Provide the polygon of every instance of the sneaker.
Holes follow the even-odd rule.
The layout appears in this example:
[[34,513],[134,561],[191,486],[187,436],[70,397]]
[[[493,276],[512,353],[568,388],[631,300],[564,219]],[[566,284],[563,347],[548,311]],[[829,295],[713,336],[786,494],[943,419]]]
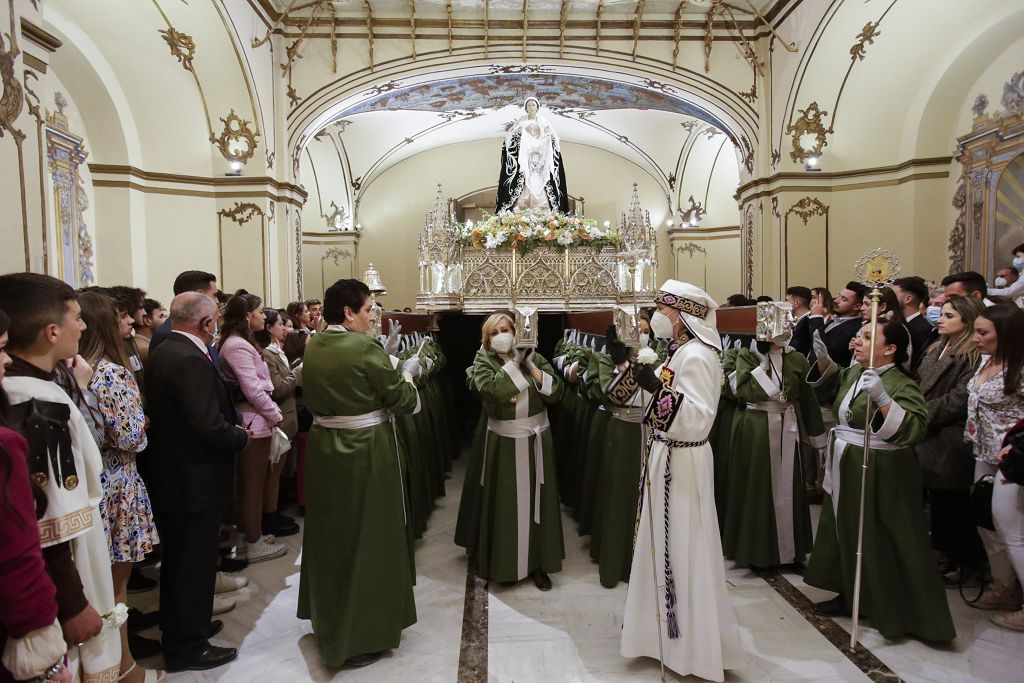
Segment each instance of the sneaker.
[[215,592],[216,594],[232,592],[244,588],[249,584],[249,580],[244,576],[230,576],[222,572],[218,572],[216,581]]
[[1020,610],[1014,612],[992,616],[991,621],[998,626],[1015,631],[1024,631],[1024,610]]
[[286,546],[268,543],[265,539],[267,537],[262,537],[259,541],[252,543],[239,542],[236,553],[239,558],[244,557],[251,563],[263,561],[277,558],[285,554],[287,550]]
[[970,604],[977,609],[991,610],[1016,611],[1021,609],[1021,595],[1020,590],[1016,585],[1006,586],[994,580],[985,590],[977,601]]
[[228,612],[235,608],[236,604],[236,600],[235,599],[215,594],[213,601],[213,606],[212,615],[218,615]]

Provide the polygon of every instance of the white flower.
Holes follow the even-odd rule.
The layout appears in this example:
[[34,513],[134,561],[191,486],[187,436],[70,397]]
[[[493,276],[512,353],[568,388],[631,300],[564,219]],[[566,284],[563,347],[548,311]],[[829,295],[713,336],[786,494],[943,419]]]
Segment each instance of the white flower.
[[573,234],[569,230],[565,230],[557,237],[556,242],[561,245],[568,246],[572,244],[574,240]]
[[105,614],[101,617],[104,623],[104,628],[117,629],[127,621],[128,617],[128,607],[123,603],[117,603],[111,612]]
[[649,347],[643,347],[638,351],[637,361],[642,364],[647,365],[652,365],[658,362],[659,358],[657,353]]

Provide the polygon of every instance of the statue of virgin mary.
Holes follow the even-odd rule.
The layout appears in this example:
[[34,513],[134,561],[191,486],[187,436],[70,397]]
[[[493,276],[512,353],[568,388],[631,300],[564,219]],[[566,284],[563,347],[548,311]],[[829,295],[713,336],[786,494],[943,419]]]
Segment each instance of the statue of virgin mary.
[[501,165],[497,196],[496,210],[551,209],[568,214],[569,206],[564,169],[560,152],[560,139],[547,120],[537,114],[540,104],[536,97],[528,97],[524,104],[527,114],[521,118],[509,129],[502,147]]

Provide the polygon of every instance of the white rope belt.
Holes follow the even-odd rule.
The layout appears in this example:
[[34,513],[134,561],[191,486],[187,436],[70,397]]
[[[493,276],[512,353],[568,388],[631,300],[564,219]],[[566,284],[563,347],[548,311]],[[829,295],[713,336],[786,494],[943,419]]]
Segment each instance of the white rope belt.
[[[543,448],[541,437],[542,433],[551,428],[546,411],[530,417],[507,420],[500,420],[488,417],[488,431],[507,438],[518,439],[528,438],[532,436],[536,437],[534,451],[535,468],[534,515],[534,522],[540,524],[540,513],[541,487],[544,483]],[[486,460],[481,475],[481,485],[483,485],[486,466]]]
[[772,500],[775,516],[776,537],[780,564],[788,564],[796,560],[796,550],[793,518],[793,497],[794,463],[797,456],[799,433],[796,412],[793,404],[775,400],[769,400],[746,404],[747,409],[765,413],[769,442],[769,467],[772,489]]
[[619,420],[630,423],[640,423],[643,421],[644,409],[640,407],[618,407],[612,406],[607,409],[613,417]]
[[[865,432],[860,429],[839,425],[830,430],[825,459],[825,470],[823,480],[823,488],[832,498],[834,511],[838,518],[838,501],[840,490],[840,461],[847,446],[858,446],[863,447]],[[898,450],[903,447],[889,443],[869,432],[869,448],[874,450],[889,451]]]
[[379,410],[359,415],[345,416],[314,416],[313,421],[315,425],[328,429],[364,429],[388,422],[391,418],[390,412],[384,409]]

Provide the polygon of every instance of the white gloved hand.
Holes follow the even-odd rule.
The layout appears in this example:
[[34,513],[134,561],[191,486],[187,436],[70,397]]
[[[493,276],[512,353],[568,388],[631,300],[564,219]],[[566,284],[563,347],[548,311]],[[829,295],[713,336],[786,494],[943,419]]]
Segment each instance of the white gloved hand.
[[404,360],[401,366],[402,372],[407,373],[415,379],[422,374],[422,368],[418,356],[414,356]]
[[518,348],[514,349],[510,358],[510,361],[517,366],[522,364],[524,356],[523,351]]
[[740,339],[736,339],[733,344],[733,348],[737,351],[739,351],[742,347],[742,340]]
[[874,370],[868,369],[863,372],[861,376],[861,383],[862,389],[868,393],[875,404],[880,408],[884,407],[893,401],[886,391],[880,375]]
[[723,349],[727,349],[731,344],[731,338],[729,334],[725,334],[722,340],[722,345]]
[[384,344],[384,350],[390,355],[396,355],[398,351],[400,340],[400,333],[402,328],[401,323],[393,319],[389,319],[389,333]]
[[528,370],[532,370],[536,369],[536,365],[534,364],[533,359],[534,349],[530,348],[522,350],[523,363],[527,368]]
[[552,362],[556,368],[560,371],[562,370],[566,355],[563,354],[554,358]]
[[814,330],[812,337],[812,347],[817,361],[831,365],[833,362],[829,355],[827,347],[820,335],[820,331]]

